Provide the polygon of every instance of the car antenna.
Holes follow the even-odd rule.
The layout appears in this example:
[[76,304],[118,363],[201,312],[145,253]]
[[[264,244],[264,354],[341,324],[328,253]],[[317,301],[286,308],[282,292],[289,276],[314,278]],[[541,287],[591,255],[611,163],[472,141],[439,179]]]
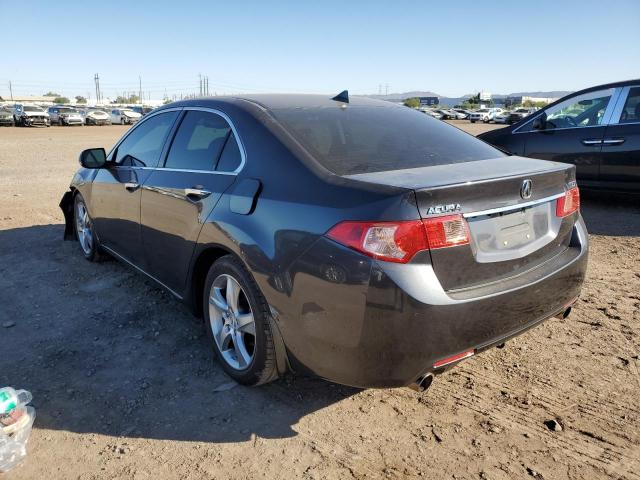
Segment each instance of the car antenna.
[[349,97],[348,90],[344,90],[334,97],[333,96],[332,100],[344,103],[349,103]]

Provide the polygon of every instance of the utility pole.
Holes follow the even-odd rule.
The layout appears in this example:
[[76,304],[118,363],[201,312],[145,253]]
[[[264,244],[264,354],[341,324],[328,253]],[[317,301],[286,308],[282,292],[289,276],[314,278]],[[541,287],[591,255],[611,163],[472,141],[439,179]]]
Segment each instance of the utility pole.
[[13,101],[12,84],[11,80],[10,82],[9,80],[9,87],[11,99],[11,101]]
[[385,84],[385,96],[388,96],[389,92],[389,84],[387,84],[389,83]]
[[99,76],[97,72],[94,76],[95,87],[96,93],[96,103],[100,103],[102,98],[101,95],[99,81]]
[[199,95],[202,96],[203,94],[203,88],[202,75],[200,74],[198,74],[199,78]]
[[139,76],[139,101],[142,105],[142,93],[141,80],[141,76]]

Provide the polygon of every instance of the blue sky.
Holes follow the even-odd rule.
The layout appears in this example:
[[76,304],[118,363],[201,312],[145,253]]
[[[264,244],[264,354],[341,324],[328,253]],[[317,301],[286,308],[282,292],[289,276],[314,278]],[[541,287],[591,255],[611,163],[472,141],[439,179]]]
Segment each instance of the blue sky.
[[495,93],[547,90],[573,90],[605,82],[640,77],[640,0],[578,1],[383,1],[251,1],[197,2],[186,0],[177,2],[151,1],[65,2],[0,0],[3,44],[0,48],[0,96],[8,95],[8,81],[12,80],[14,95],[40,95],[51,89],[68,96],[94,94],[93,74],[99,72],[104,96],[138,90],[138,75],[142,78],[143,90],[154,98],[198,92],[198,73],[209,76],[209,91],[219,93],[287,92],[332,93],[347,88],[354,94],[378,93],[379,85],[389,85],[389,91],[430,90],[445,96],[458,96],[483,89]]

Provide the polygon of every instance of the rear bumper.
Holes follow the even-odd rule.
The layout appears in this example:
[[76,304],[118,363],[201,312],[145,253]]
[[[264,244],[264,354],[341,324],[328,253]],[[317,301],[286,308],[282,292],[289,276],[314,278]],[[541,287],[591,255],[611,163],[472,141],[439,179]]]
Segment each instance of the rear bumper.
[[[439,360],[472,349],[479,352],[519,334],[564,310],[579,295],[586,271],[588,250],[587,231],[580,218],[574,228],[574,240],[565,253],[535,269],[498,285],[450,294],[443,290],[429,264],[402,265],[371,261],[323,238],[297,262],[297,272],[292,272],[294,294],[302,297],[299,319],[286,319],[280,326],[292,363],[332,381],[359,387],[396,387],[410,385],[427,372],[440,373],[433,365]],[[335,267],[322,266],[322,259],[328,256],[344,267],[342,274],[336,276]],[[314,267],[320,270],[314,279],[308,275]],[[332,281],[322,281],[321,276]]]

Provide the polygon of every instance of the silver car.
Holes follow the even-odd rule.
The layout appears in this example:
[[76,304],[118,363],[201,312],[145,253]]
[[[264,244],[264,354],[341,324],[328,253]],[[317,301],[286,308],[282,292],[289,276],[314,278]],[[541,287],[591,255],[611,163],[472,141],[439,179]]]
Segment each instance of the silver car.
[[70,107],[60,106],[53,106],[48,109],[48,111],[52,124],[55,123],[59,125],[84,125],[84,120],[82,116],[79,111],[75,109]]

